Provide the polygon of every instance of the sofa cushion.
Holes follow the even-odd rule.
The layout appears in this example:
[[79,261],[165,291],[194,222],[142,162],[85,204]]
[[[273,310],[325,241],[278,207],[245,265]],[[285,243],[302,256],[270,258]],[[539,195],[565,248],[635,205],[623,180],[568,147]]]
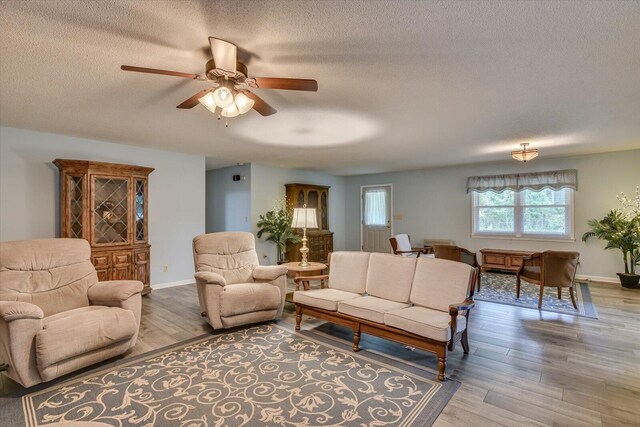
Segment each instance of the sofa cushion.
[[425,258],[420,257],[416,262],[416,268],[410,296],[410,300],[413,304],[442,311],[448,312],[450,304],[459,303],[465,300],[469,294],[471,281],[473,274],[473,268],[466,264],[449,260]]
[[138,326],[134,315],[131,311],[116,307],[88,306],[63,312],[43,319],[43,329],[36,334],[36,356],[37,366],[40,371],[52,365],[68,359],[107,347],[115,343],[130,339],[134,336],[137,331]]
[[416,262],[416,258],[400,257],[392,254],[372,253],[370,257],[367,277],[366,290],[368,294],[384,299],[398,302],[407,303],[409,300]]
[[357,293],[343,291],[337,289],[325,288],[323,289],[314,289],[306,291],[295,291],[293,297],[294,302],[331,311],[337,311],[339,302],[356,298],[361,297],[361,295]]
[[365,292],[368,266],[370,253],[366,252],[348,252],[335,252],[330,255],[329,287],[343,291],[361,294]]
[[[451,337],[451,329],[450,325],[451,317],[447,312],[440,311],[418,306],[415,306],[388,312],[384,314],[384,323],[389,326],[395,327],[421,336],[444,342],[448,341]],[[460,314],[457,318],[457,332],[463,331],[466,327],[466,318]]]
[[409,304],[392,301],[371,296],[364,296],[339,302],[338,307],[338,312],[382,324],[384,324],[384,313],[395,310],[398,310],[409,306]]
[[281,302],[281,294],[279,288],[269,283],[239,283],[225,286],[222,291],[220,297],[220,316],[226,317],[264,310],[270,310],[277,309]]

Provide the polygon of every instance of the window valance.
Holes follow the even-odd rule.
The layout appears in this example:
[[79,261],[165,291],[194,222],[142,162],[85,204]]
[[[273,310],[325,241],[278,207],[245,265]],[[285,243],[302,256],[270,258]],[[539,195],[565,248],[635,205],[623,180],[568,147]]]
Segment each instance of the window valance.
[[577,190],[577,170],[573,169],[541,172],[528,173],[495,175],[467,177],[467,193],[474,191],[481,192],[489,191],[500,192],[508,189],[516,191],[527,189],[538,191],[547,188],[557,189],[570,188]]

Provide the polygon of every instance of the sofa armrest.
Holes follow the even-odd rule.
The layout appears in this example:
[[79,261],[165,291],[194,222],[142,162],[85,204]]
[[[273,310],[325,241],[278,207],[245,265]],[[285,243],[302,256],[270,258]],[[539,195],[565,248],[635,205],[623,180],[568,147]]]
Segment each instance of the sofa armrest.
[[222,275],[213,272],[207,271],[201,271],[195,273],[194,277],[198,283],[210,285],[226,286],[226,281]]
[[43,318],[44,314],[41,308],[34,304],[26,302],[16,301],[0,301],[0,318],[7,323],[15,320],[24,319],[34,319],[38,320]]
[[261,265],[256,267],[253,271],[253,276],[254,280],[260,280],[273,281],[282,276],[288,274],[288,269],[283,266],[263,266]]
[[398,255],[403,254],[417,254],[417,258],[418,257],[422,254],[427,254],[427,249],[425,248],[413,248],[410,250],[398,250],[394,251],[394,254]]
[[88,288],[88,296],[92,305],[119,305],[134,295],[142,293],[143,285],[140,281],[130,280],[115,280],[111,281],[105,281],[99,282]]
[[466,300],[460,303],[454,304],[449,305],[449,314],[453,317],[457,317],[457,316],[460,310],[461,311],[469,310],[475,306],[475,302],[471,299],[466,299]]

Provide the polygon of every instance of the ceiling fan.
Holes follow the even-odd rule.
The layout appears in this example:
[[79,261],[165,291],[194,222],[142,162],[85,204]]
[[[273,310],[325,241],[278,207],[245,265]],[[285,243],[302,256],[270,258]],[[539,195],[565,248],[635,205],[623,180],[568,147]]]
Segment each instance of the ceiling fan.
[[174,76],[203,81],[209,81],[213,83],[212,87],[200,91],[176,107],[182,109],[190,109],[200,103],[215,115],[231,118],[245,113],[253,108],[263,116],[269,116],[278,112],[274,108],[247,88],[298,90],[305,91],[318,91],[317,80],[267,77],[249,77],[247,66],[237,59],[237,46],[227,41],[213,37],[208,37],[213,58],[207,62],[205,74],[195,74],[125,65],[120,66],[122,70],[129,71]]

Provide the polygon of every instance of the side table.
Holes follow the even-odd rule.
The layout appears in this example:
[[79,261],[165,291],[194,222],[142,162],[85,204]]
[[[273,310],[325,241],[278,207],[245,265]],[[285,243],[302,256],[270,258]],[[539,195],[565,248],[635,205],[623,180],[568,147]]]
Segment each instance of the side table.
[[[328,267],[325,264],[317,262],[310,262],[308,267],[301,267],[298,262],[288,262],[288,263],[281,264],[288,269],[289,273],[294,273],[293,276],[294,278],[319,275]],[[304,290],[309,290],[309,281],[303,281],[302,280]],[[296,284],[296,290],[299,290],[299,284]],[[324,283],[322,283],[321,287],[324,287]]]

